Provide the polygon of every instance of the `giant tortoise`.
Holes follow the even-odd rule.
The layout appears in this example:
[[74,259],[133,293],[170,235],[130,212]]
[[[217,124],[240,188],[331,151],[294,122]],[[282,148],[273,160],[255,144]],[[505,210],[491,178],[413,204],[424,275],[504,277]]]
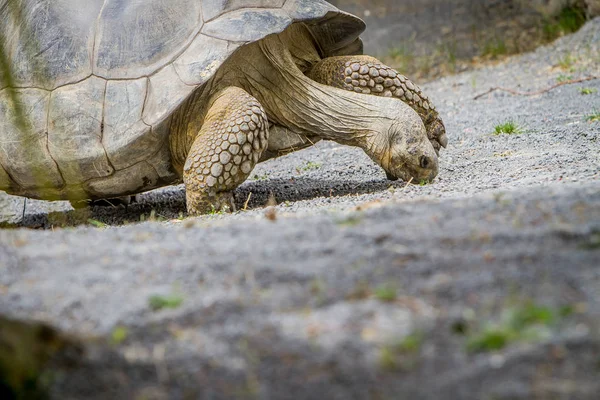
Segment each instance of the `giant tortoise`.
[[232,206],[232,191],[246,179],[258,162],[309,146],[322,138],[361,148],[394,179],[432,180],[438,172],[438,152],[447,142],[444,125],[430,100],[407,78],[373,58],[362,55],[360,35],[365,27],[360,19],[319,0],[0,0],[0,47],[8,57],[13,79],[0,80],[0,189],[12,194],[42,199],[96,199],[120,197],[180,182],[185,184],[188,211],[193,214]]

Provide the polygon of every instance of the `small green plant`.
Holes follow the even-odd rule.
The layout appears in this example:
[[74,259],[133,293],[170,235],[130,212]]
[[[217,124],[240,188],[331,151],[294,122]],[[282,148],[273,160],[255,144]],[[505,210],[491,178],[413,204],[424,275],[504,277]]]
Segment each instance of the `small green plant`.
[[587,88],[580,88],[579,91],[581,95],[588,95],[595,94],[597,91],[597,89],[593,88],[589,88],[585,87]]
[[586,20],[585,11],[579,7],[571,6],[563,9],[560,14],[558,18],[558,24],[563,34],[573,33],[577,31],[585,24]]
[[225,214],[225,211],[220,209],[216,209],[213,205],[211,205],[211,209],[208,213],[208,215],[214,216],[218,215],[222,215]]
[[510,311],[509,312],[508,317],[511,327],[517,330],[522,330],[531,325],[538,324],[548,326],[552,325],[557,318],[556,311],[548,307],[536,305],[532,303],[528,303],[528,304]]
[[347,227],[351,227],[359,225],[364,219],[364,216],[360,214],[356,213],[342,219],[337,220],[336,223],[338,226]]
[[415,364],[415,358],[422,346],[423,340],[423,336],[419,333],[414,333],[407,336],[395,343],[384,346],[380,349],[379,358],[379,364],[382,369],[390,371],[393,371],[401,369],[408,370]]
[[511,343],[517,341],[536,341],[545,339],[550,336],[550,328],[554,327],[559,320],[568,316],[572,313],[572,307],[565,306],[556,310],[548,307],[536,305],[532,303],[527,303],[518,307],[507,310],[498,323],[490,324],[469,336],[467,340],[467,350],[473,352],[496,351],[502,349]]
[[252,178],[253,180],[262,181],[269,179],[268,174],[264,173],[266,174],[257,175],[259,174],[254,174],[254,176]]
[[413,53],[409,48],[408,45],[402,45],[397,47],[391,48],[388,52],[384,57],[385,60],[395,68],[402,71],[406,71],[414,62],[415,57]]
[[508,121],[506,122],[495,126],[494,130],[494,134],[496,135],[507,134],[521,134],[523,131],[521,127],[516,123],[513,121]]
[[396,357],[393,350],[390,346],[385,346],[380,349],[379,358],[379,364],[382,369],[390,371],[398,370],[398,365]]
[[167,220],[167,218],[159,214],[157,214],[156,210],[152,209],[148,215],[146,217],[146,214],[141,214],[140,217],[140,222],[163,222]]
[[600,111],[597,110],[585,117],[588,122],[600,122]]
[[483,48],[481,53],[483,57],[497,58],[504,55],[508,54],[508,49],[506,43],[501,38],[496,38],[487,42],[486,42]]
[[574,6],[570,6],[563,9],[557,18],[546,21],[543,27],[543,31],[545,39],[550,41],[555,39],[562,35],[573,33],[580,29],[584,24],[586,20],[585,12],[582,8]]
[[412,51],[407,48],[409,47],[405,45],[401,45],[401,46],[390,48],[387,55],[389,58],[400,59],[409,59],[413,57],[414,56]]
[[573,76],[569,75],[560,74],[556,79],[558,83],[563,83],[568,82],[572,80],[573,80]]
[[457,58],[457,46],[456,42],[454,42],[450,44],[445,46],[445,53],[447,57],[447,60],[450,66],[453,71],[456,70]]
[[296,168],[297,173],[305,172],[319,169],[322,165],[321,163],[311,162],[313,161],[308,161],[304,166]]
[[423,179],[419,181],[419,185],[421,186],[425,186],[431,183],[427,180]]
[[422,345],[423,337],[420,333],[414,333],[407,336],[396,345],[397,349],[406,352],[418,352]]
[[179,307],[183,303],[183,299],[181,296],[175,295],[161,296],[163,295],[154,295],[149,298],[148,302],[150,307],[153,311],[157,311],[162,309],[169,308],[173,309]]
[[91,218],[87,220],[88,224],[89,224],[97,228],[106,228],[107,226],[107,225],[100,221],[93,219],[91,219]]
[[561,31],[560,26],[556,22],[548,20],[549,21],[545,21],[542,30],[544,39],[548,41],[551,41],[557,38],[561,35]]
[[559,60],[558,65],[561,69],[566,70],[571,70],[576,61],[576,60],[571,54],[567,54]]
[[570,316],[576,313],[577,311],[577,307],[573,305],[567,305],[560,307],[558,310],[558,315],[560,319],[565,318]]
[[397,296],[397,291],[395,287],[391,285],[387,284],[379,287],[375,289],[374,294],[377,299],[384,302],[392,302],[396,300]]
[[431,55],[431,59],[430,62],[434,62],[439,59],[441,63],[445,63],[444,64],[450,72],[455,72],[457,68],[457,63],[458,59],[457,54],[457,44],[454,40],[453,42],[440,44],[436,46],[435,54]]
[[128,335],[128,330],[126,327],[122,326],[118,326],[113,329],[113,330],[111,334],[111,343],[115,345],[118,345],[125,341]]
[[472,352],[493,351],[500,350],[506,346],[515,339],[514,332],[502,327],[489,327],[475,336],[469,338],[467,345],[467,349]]

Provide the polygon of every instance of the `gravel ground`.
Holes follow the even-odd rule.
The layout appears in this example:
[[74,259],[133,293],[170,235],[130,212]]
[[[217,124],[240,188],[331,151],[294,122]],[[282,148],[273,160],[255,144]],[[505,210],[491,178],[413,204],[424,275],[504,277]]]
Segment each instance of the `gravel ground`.
[[[185,219],[183,187],[172,187],[144,194],[130,207],[97,207],[73,212],[68,204],[30,201],[8,196],[0,197],[0,220],[7,225],[53,230],[11,229],[0,231],[0,315],[45,321],[77,337],[84,349],[76,370],[56,361],[51,396],[62,399],[146,398],[377,399],[399,398],[438,399],[597,399],[600,387],[600,122],[587,121],[587,117],[600,109],[600,79],[564,86],[538,96],[515,96],[499,91],[474,101],[476,95],[497,86],[526,91],[541,90],[569,77],[600,76],[600,19],[593,20],[577,33],[550,46],[493,66],[436,81],[423,87],[442,112],[451,143],[442,156],[439,178],[429,186],[392,182],[361,151],[328,142],[260,165],[235,195],[240,209],[249,198],[247,211]],[[178,308],[153,311],[148,300],[157,295],[184,300]],[[492,135],[495,125],[511,120],[523,129],[520,135]],[[265,209],[270,196],[279,204]],[[82,221],[84,226],[58,229]],[[583,87],[597,92],[583,96]]]

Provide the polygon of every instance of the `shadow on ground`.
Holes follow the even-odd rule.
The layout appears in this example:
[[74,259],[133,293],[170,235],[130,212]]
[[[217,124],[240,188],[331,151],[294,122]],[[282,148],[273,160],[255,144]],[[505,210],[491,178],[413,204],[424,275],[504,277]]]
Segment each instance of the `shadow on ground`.
[[[4,223],[1,228],[10,228],[49,229],[59,227],[71,227],[81,225],[124,225],[137,222],[182,219],[188,216],[185,204],[185,192],[183,186],[177,186],[151,193],[138,195],[137,200],[127,205],[106,203],[85,208],[50,212],[26,213],[20,223]],[[321,198],[380,193],[390,188],[394,189],[405,186],[406,182],[400,180],[395,182],[384,179],[367,181],[326,180],[302,177],[295,177],[290,179],[274,179],[251,181],[246,183],[235,191],[236,206],[238,210],[262,208],[274,202],[278,204]]]

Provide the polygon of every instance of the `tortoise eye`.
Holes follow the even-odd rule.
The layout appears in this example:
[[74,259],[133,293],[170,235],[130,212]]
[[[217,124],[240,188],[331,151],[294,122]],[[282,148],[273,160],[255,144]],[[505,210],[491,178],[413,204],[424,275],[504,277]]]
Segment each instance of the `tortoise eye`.
[[428,168],[431,164],[431,160],[426,156],[421,156],[420,159],[420,166],[423,168]]

